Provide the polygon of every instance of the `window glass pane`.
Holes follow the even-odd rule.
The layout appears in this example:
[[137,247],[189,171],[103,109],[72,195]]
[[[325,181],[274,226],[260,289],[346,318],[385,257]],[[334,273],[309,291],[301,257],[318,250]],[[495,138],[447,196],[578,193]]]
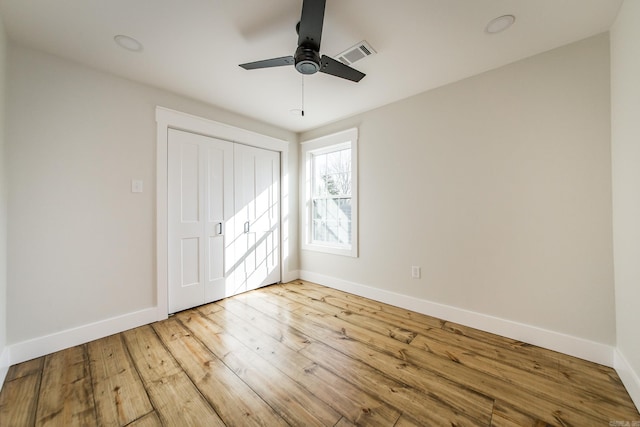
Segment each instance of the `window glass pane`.
[[312,227],[312,234],[314,242],[331,243],[336,243],[342,245],[351,245],[351,198],[330,198],[328,199],[319,199],[313,200],[312,207],[312,214],[313,218]]
[[313,229],[312,233],[313,237],[313,240],[317,242],[322,242],[324,241],[323,228],[323,222],[318,220],[314,220],[313,223]]
[[343,170],[341,162],[341,151],[335,151],[327,154],[327,158],[326,162],[327,168],[327,174],[333,174],[341,172]]
[[339,239],[339,224],[340,208],[339,210],[340,199],[329,199],[327,205],[327,234],[328,242],[333,243],[341,243]]
[[311,155],[311,164],[313,173],[312,177],[313,181],[313,196],[323,196],[326,191],[325,181],[323,177],[326,173],[326,154],[319,155]]
[[327,173],[327,154],[320,154],[318,155],[314,155],[313,158],[315,159],[314,163],[314,167],[318,172],[318,174],[323,175]]
[[333,179],[335,189],[337,190],[335,195],[351,195],[351,176],[350,172],[344,172],[333,175],[332,179]]
[[326,200],[324,199],[318,199],[313,201],[313,219],[316,220],[321,220],[326,219]]
[[327,208],[327,221],[333,222],[331,223],[337,222],[338,216],[338,211],[337,200],[335,199],[328,199],[326,204]]
[[347,171],[350,172],[351,170],[351,150],[350,148],[341,151],[341,162],[344,166],[343,167],[343,171]]
[[319,155],[313,156],[313,162],[312,167],[314,167],[313,174],[313,195],[317,197],[326,195],[333,196],[351,195],[351,149],[350,148]]
[[316,174],[313,179],[313,196],[316,197],[321,197],[325,195],[326,190],[325,186],[324,181],[321,176]]
[[338,194],[335,181],[332,174],[326,174],[321,177],[322,181],[323,179],[325,189],[326,191],[326,195],[333,196],[337,195]]
[[351,244],[351,199],[343,199],[337,199],[339,209],[338,228],[339,242],[343,244]]

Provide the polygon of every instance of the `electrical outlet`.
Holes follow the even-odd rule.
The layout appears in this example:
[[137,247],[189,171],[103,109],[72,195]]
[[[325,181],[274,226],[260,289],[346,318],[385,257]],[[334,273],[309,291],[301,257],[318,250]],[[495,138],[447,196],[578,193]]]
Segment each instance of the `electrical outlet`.
[[414,279],[420,279],[421,275],[421,267],[417,266],[412,266],[411,269],[411,277]]
[[132,179],[131,184],[131,192],[134,193],[142,193],[143,191],[143,181],[138,179]]

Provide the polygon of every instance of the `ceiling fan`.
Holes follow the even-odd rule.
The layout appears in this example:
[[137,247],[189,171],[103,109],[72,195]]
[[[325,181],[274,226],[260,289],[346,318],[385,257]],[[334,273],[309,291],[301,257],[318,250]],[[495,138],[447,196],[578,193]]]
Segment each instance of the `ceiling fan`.
[[326,0],[303,0],[302,12],[300,20],[296,26],[296,30],[298,34],[298,46],[293,56],[286,56],[242,64],[239,66],[247,70],[291,65],[295,65],[296,70],[302,74],[308,75],[320,72],[356,82],[361,80],[366,75],[328,56],[319,54]]

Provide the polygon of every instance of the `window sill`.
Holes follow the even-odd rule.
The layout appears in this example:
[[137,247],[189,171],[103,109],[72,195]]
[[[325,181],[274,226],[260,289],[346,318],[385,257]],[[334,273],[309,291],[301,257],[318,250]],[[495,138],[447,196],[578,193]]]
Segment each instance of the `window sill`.
[[326,253],[336,255],[346,256],[356,258],[358,257],[357,248],[353,247],[349,248],[345,247],[307,243],[303,244],[301,249],[314,252]]

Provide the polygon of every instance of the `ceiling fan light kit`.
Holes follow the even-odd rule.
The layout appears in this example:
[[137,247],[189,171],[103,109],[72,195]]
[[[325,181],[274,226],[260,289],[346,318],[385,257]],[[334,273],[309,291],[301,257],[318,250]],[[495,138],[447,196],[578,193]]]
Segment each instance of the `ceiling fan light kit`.
[[301,17],[296,27],[298,34],[298,46],[294,55],[241,64],[240,67],[249,70],[272,67],[294,65],[297,71],[304,75],[309,75],[320,72],[356,82],[361,80],[366,75],[339,61],[325,55],[320,55],[320,49],[326,0],[303,0]]

